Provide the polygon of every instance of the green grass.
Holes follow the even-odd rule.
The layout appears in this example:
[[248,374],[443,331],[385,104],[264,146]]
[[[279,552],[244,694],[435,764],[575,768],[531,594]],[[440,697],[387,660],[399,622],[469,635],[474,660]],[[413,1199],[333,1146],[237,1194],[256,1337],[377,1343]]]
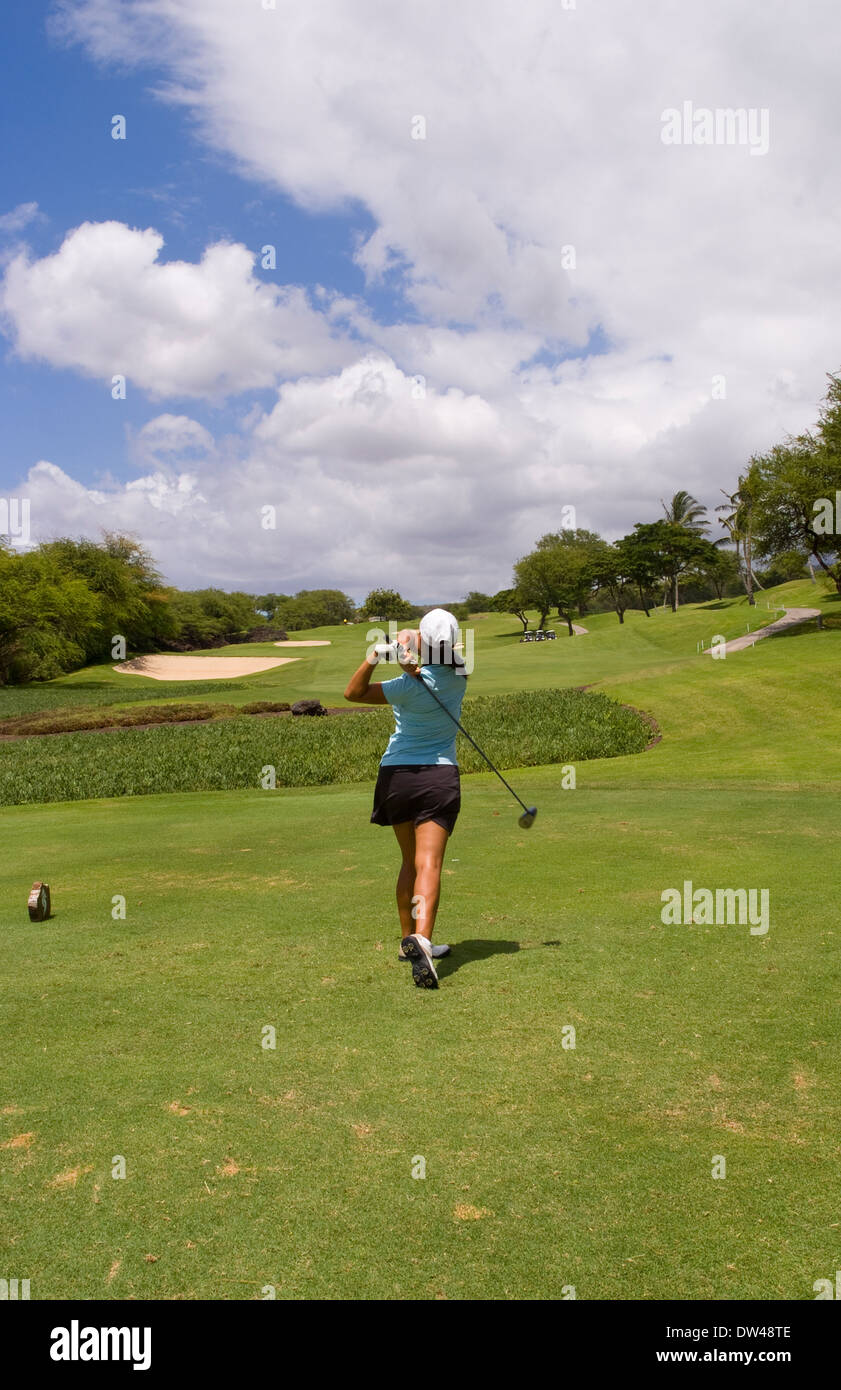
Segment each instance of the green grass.
[[[32,1134],[31,1148],[0,1150],[9,1270],[32,1279],[33,1297],[257,1298],[267,1282],[284,1298],[555,1298],[571,1282],[581,1298],[803,1298],[837,1260],[837,1201],[829,1174],[837,1163],[838,933],[825,907],[841,849],[834,794],[558,790],[557,775],[542,768],[519,781],[542,809],[530,837],[518,831],[509,799],[484,776],[471,780],[445,879],[442,936],[457,943],[438,995],[418,993],[398,962],[390,892],[396,861],[390,833],[368,825],[369,788],[170,797],[3,812],[7,933],[4,955],[3,1137]],[[659,924],[660,890],[689,876],[696,884],[737,882],[771,887],[772,930],[760,940],[741,928],[666,928]],[[56,918],[36,928],[23,921],[23,864],[53,881]],[[709,1177],[714,1154],[728,1159],[726,1182]],[[126,896],[126,921],[111,920],[113,894]],[[411,1180],[414,1156],[427,1158],[427,1180]],[[113,1156],[126,1157],[126,1181],[110,1177]],[[277,1050],[262,1050],[264,1026],[277,1028]],[[563,1027],[577,1028],[576,1050],[563,1050]],[[488,1214],[460,1221],[462,1205]]]
[[[274,718],[234,717],[183,726],[125,729],[24,737],[0,743],[0,804],[76,800],[180,791],[205,791],[260,787],[265,767],[274,767],[277,785],[290,787],[373,779],[394,722],[390,709],[371,709],[325,718]],[[471,734],[503,768],[609,757],[641,752],[651,737],[651,729],[637,714],[603,695],[568,690],[531,692],[466,700],[463,715]],[[460,767],[466,774],[486,767],[473,747],[458,733]],[[202,720],[223,706],[194,706]]]
[[[532,831],[519,831],[513,802],[491,775],[470,776],[446,865],[439,937],[456,943],[437,993],[416,991],[396,958],[392,834],[369,824],[371,783],[261,792],[241,790],[7,808],[0,812],[0,893],[6,926],[0,979],[6,1019],[0,1040],[0,1146],[0,1196],[5,1214],[2,1262],[8,1274],[32,1279],[32,1298],[255,1298],[271,1283],[280,1298],[555,1298],[571,1283],[580,1299],[813,1299],[813,1283],[838,1268],[839,1038],[839,795],[841,791],[840,630],[810,628],[716,662],[694,654],[702,613],[608,624],[601,634],[615,654],[603,662],[599,623],[564,649],[517,647],[489,630],[473,689],[546,676],[540,657],[656,717],[664,739],[648,753],[580,763],[575,790],[563,790],[557,765],[512,772],[512,784],[541,810]],[[743,927],[662,926],[660,893],[690,878],[696,886],[768,887],[772,928],[760,938]],[[33,878],[51,881],[56,915],[47,925],[29,925],[23,899]],[[722,618],[745,625],[736,604],[706,630],[731,635]],[[126,897],[126,920],[111,918],[114,894]],[[111,1178],[113,1156],[126,1157],[127,1179]],[[266,1024],[278,1030],[275,1051],[260,1046]],[[726,1180],[711,1179],[716,1154],[727,1158]],[[426,1180],[411,1179],[415,1156],[426,1158]],[[317,722],[350,731],[357,717]],[[577,1030],[575,1050],[562,1047],[568,1024]]]
[[[719,633],[730,639],[772,621],[778,614],[764,605],[821,606],[826,613],[841,613],[841,599],[804,580],[760,594],[753,610],[744,598],[682,607],[677,614],[657,607],[647,619],[641,610],[630,610],[621,626],[613,613],[590,614],[582,620],[589,634],[569,639],[562,625],[556,623],[557,641],[538,644],[520,644],[521,626],[513,616],[489,614],[470,620],[474,635],[475,672],[471,677],[471,693],[486,695],[583,684],[646,670],[654,673],[679,661],[694,663],[697,645]],[[366,654],[366,625],[343,625],[294,634],[296,640],[327,640],[327,647],[280,650],[271,643],[240,645],[189,654],[198,658],[295,655],[294,662],[264,672],[225,681],[166,682],[114,672],[112,662],[88,667],[53,681],[24,687],[0,687],[0,718],[41,710],[93,704],[120,705],[139,700],[159,702],[191,698],[241,705],[260,699],[292,702],[304,698],[318,698],[331,707],[345,705],[343,693],[349,677]],[[393,677],[394,668],[382,668],[383,678]]]
[[238,705],[247,699],[236,681],[196,682],[179,682],[170,687],[145,678],[141,687],[119,685],[120,678],[110,668],[88,667],[73,676],[48,682],[25,685],[0,686],[0,719],[8,719],[48,712],[87,709],[93,707],[130,707],[138,702],[149,703],[153,698],[156,704],[178,702],[191,697],[202,700],[219,697],[220,702],[230,702],[235,694]]
[[130,707],[117,709],[101,705],[62,710],[44,710],[14,717],[0,721],[0,735],[13,738],[58,733],[193,721],[223,717],[235,713],[233,706],[186,701],[146,705],[139,702]]

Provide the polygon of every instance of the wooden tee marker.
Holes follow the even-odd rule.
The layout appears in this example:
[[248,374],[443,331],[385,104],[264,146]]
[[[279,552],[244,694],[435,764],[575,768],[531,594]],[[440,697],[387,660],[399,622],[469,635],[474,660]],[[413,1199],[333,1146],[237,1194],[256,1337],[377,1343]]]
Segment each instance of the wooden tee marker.
[[48,884],[41,882],[35,882],[29,894],[28,901],[29,920],[36,922],[46,921],[50,916],[51,904],[50,888]]

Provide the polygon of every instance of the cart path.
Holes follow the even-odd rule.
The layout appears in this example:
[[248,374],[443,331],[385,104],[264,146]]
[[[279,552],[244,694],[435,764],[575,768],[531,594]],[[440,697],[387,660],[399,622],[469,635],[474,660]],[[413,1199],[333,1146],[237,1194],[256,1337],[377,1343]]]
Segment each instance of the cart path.
[[[806,607],[792,607],[786,609],[784,616],[757,630],[728,641],[720,650],[727,654],[747,648],[766,637],[774,635],[796,625],[821,616],[821,609]],[[713,648],[707,648],[704,654],[710,655]]]

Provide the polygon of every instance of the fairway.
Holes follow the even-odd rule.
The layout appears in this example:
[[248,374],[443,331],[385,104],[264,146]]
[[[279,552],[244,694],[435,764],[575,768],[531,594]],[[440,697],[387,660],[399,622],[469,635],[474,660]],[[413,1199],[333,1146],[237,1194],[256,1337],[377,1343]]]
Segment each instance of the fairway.
[[[701,637],[734,636],[762,618],[735,600],[668,613],[587,616],[588,636],[520,648],[510,622],[497,616],[477,625],[476,694],[587,684],[652,715],[663,737],[650,751],[577,763],[575,789],[564,789],[559,765],[533,766],[506,774],[541,814],[525,835],[503,788],[484,772],[464,778],[464,807],[446,862],[438,938],[454,944],[436,994],[415,990],[397,955],[393,836],[370,824],[371,784],[202,792],[3,808],[0,886],[6,922],[0,1154],[6,1264],[27,1270],[39,1297],[219,1299],[301,1298],[554,1299],[696,1299],[807,1300],[838,1264],[838,924],[841,752],[838,601],[806,585],[785,585],[766,601],[819,605],[827,619],[716,662],[696,651]],[[770,891],[770,930],[753,935],[748,925],[663,925],[660,894],[689,880],[697,886],[745,885]],[[246,684],[283,700],[313,693],[331,704],[352,666],[360,635],[326,630],[332,645]],[[24,896],[35,877],[52,883],[54,918],[39,926],[25,921]],[[43,688],[50,695],[117,678],[88,669]],[[711,1177],[723,1156],[727,1180]]]
[[[555,643],[520,644],[521,627],[512,616],[485,613],[473,619],[475,668],[470,681],[471,694],[496,694],[518,689],[537,689],[596,682],[601,679],[646,670],[654,672],[694,657],[702,641],[708,646],[716,634],[731,640],[772,621],[782,603],[819,605],[809,584],[793,583],[778,587],[751,610],[743,598],[683,606],[678,614],[656,607],[648,618],[639,610],[629,610],[621,626],[612,611],[586,615],[587,634],[570,638],[560,625]],[[346,681],[368,640],[367,633],[385,632],[374,623],[315,629],[301,635],[314,645],[300,648],[291,664],[244,676],[236,675],[236,659],[277,660],[275,643],[245,643],[191,656],[193,663],[213,661],[213,670],[224,658],[233,658],[230,680],[177,682],[170,690],[146,675],[114,673],[111,663],[87,667],[22,692],[19,687],[0,687],[0,716],[24,709],[106,702],[122,703],[131,698],[180,699],[186,694],[237,704],[260,698],[292,701],[315,697],[332,706],[343,704]],[[825,596],[821,600],[828,613],[841,607]]]

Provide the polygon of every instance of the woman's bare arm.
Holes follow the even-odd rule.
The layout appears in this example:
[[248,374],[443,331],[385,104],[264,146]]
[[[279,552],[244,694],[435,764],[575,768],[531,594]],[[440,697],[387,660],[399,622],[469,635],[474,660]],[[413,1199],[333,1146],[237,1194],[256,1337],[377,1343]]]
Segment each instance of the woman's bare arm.
[[[370,685],[375,662],[371,662],[367,656],[352,677],[345,690],[344,697],[351,702],[381,705],[388,703],[379,684]],[[418,677],[420,669],[415,659],[419,634],[405,628],[398,635],[398,641],[407,648],[406,654],[400,665],[403,672]]]
[[369,685],[374,668],[366,657],[351,678],[344,692],[344,698],[350,702],[382,705],[387,703],[386,698],[382,691],[380,684]]

